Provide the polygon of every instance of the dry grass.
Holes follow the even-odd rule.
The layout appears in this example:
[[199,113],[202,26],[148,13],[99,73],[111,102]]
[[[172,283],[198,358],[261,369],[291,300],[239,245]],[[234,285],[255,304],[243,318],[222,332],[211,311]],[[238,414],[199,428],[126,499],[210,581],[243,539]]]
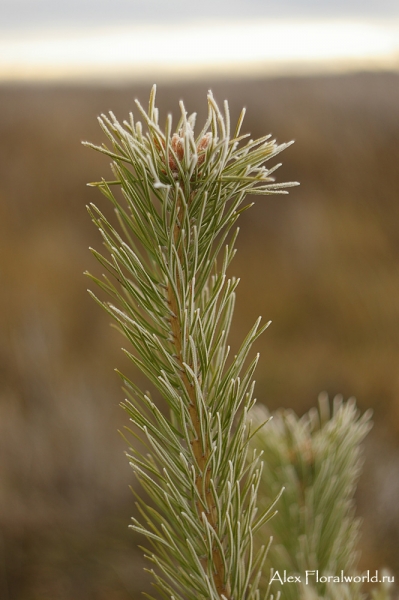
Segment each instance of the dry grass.
[[[133,479],[122,453],[125,447],[115,431],[127,422],[117,403],[123,399],[112,367],[128,367],[119,349],[122,340],[108,327],[107,320],[86,294],[83,269],[97,269],[86,247],[101,244],[83,206],[90,201],[104,204],[96,192],[84,184],[108,173],[107,161],[79,145],[80,140],[102,141],[95,116],[110,109],[123,119],[132,108],[134,96],[145,102],[150,88],[133,86],[121,88],[0,87],[0,359],[0,487],[0,597],[5,600],[122,600],[135,597],[149,584],[143,581],[136,538],[126,528],[134,504],[127,486]],[[362,567],[372,569],[388,564],[398,571],[399,514],[397,500],[399,489],[399,168],[399,75],[363,75],[236,82],[206,82],[161,87],[158,100],[164,115],[182,96],[189,110],[199,109],[200,120],[204,117],[206,89],[211,86],[218,101],[228,97],[234,118],[244,104],[248,109],[246,127],[255,137],[271,131],[279,141],[297,140],[285,154],[279,179],[299,179],[302,185],[287,197],[262,198],[242,219],[238,253],[233,269],[241,278],[233,342],[237,344],[259,313],[274,323],[258,344],[262,355],[256,395],[271,408],[288,405],[300,413],[314,405],[319,390],[357,396],[361,408],[374,407],[376,427],[369,439],[366,468],[358,497],[360,513],[365,517]]]

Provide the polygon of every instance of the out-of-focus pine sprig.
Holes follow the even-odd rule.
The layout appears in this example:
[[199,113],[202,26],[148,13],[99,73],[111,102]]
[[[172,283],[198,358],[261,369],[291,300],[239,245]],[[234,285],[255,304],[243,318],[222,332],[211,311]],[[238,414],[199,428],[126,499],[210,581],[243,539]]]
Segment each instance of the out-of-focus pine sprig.
[[[230,233],[241,212],[252,205],[241,206],[246,195],[285,193],[290,184],[276,184],[271,176],[279,165],[267,169],[264,164],[290,144],[277,145],[268,135],[255,141],[240,133],[245,110],[232,133],[227,101],[222,114],[210,92],[208,96],[208,119],[199,134],[194,135],[195,114],[188,116],[182,102],[180,121],[173,133],[171,116],[167,116],[165,131],[160,128],[153,87],[147,112],[137,103],[145,128],[132,117],[121,125],[112,113],[98,119],[111,147],[86,144],[112,158],[113,180],[94,183],[112,204],[117,217],[115,225],[92,203],[88,210],[101,234],[107,253],[92,252],[109,274],[102,279],[89,275],[112,300],[104,302],[94,297],[115,321],[130,345],[123,351],[153,384],[170,408],[166,417],[148,393],[141,391],[129,377],[121,374],[127,397],[124,406],[147,449],[142,452],[132,446],[129,457],[136,476],[154,504],[150,506],[138,498],[142,519],[131,526],[146,537],[151,547],[145,554],[152,562],[155,585],[164,596],[178,600],[260,599],[258,586],[268,544],[255,551],[253,537],[272,514],[276,497],[260,512],[257,507],[257,493],[261,475],[260,454],[253,450],[248,461],[249,442],[253,435],[247,415],[255,403],[253,375],[259,356],[246,363],[252,344],[267,326],[256,322],[235,356],[229,356],[228,334],[232,320],[237,279],[225,276],[234,254],[238,230]],[[121,195],[113,194],[114,185],[121,189]]]
[[[356,571],[358,556],[357,548],[360,520],[355,516],[354,495],[362,464],[361,444],[371,427],[371,411],[360,414],[353,399],[343,402],[339,395],[333,400],[332,415],[327,395],[321,394],[319,398],[319,408],[311,410],[300,419],[290,410],[278,411],[265,430],[259,430],[250,444],[263,452],[264,466],[258,495],[267,504],[281,488],[285,488],[278,505],[278,513],[268,525],[268,531],[261,534],[273,535],[273,542],[267,561],[268,572],[263,583],[266,588],[272,576],[269,571],[300,575],[301,583],[281,586],[276,576],[271,588],[275,592],[280,589],[285,600],[335,600],[339,598],[353,600],[364,598],[359,581],[350,582],[324,581],[324,576],[353,577],[360,576]],[[271,417],[265,407],[257,406],[252,412],[255,422],[261,422]],[[314,571],[314,575],[309,575],[309,583],[304,585],[306,571]],[[316,570],[321,580],[316,583]]]

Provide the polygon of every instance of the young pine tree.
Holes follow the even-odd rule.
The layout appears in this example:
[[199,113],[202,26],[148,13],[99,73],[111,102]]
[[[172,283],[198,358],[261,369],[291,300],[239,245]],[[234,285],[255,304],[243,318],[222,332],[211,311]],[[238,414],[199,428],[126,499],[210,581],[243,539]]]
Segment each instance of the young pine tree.
[[260,597],[259,582],[269,543],[255,549],[254,536],[272,515],[276,498],[260,512],[257,497],[261,474],[259,452],[248,448],[253,434],[247,412],[255,405],[253,375],[259,356],[246,361],[253,343],[267,326],[257,321],[234,356],[230,355],[228,340],[238,280],[225,274],[235,253],[236,220],[250,205],[242,206],[246,195],[282,194],[293,184],[276,184],[271,176],[279,165],[268,168],[264,165],[289,145],[277,145],[268,135],[255,141],[240,133],[244,110],[232,132],[227,101],[223,115],[210,92],[208,96],[208,118],[199,133],[195,134],[195,114],[188,116],[181,102],[181,118],[173,132],[171,115],[167,117],[165,131],[160,126],[153,87],[147,112],[137,103],[144,126],[132,118],[121,125],[112,114],[100,117],[100,124],[111,145],[90,146],[112,158],[113,180],[94,183],[114,206],[116,221],[111,223],[93,203],[88,210],[102,237],[107,253],[92,252],[109,274],[102,279],[89,275],[112,300],[102,301],[93,296],[114,320],[129,344],[124,352],[145,375],[169,407],[167,415],[148,392],[141,391],[127,375],[121,374],[128,400],[123,403],[146,450],[140,451],[137,444],[131,446],[129,457],[134,472],[152,502],[137,498],[142,520],[134,519],[132,527],[147,538],[146,556],[153,564],[154,583],[162,595],[179,600],[256,600]]

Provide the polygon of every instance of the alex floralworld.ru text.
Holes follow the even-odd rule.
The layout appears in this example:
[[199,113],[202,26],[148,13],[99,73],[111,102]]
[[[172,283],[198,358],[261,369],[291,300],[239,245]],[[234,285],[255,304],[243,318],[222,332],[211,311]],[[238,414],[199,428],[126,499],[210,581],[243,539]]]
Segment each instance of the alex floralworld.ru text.
[[278,582],[283,585],[287,583],[303,583],[307,585],[314,583],[345,583],[354,582],[358,583],[363,582],[381,582],[394,583],[394,576],[382,575],[380,577],[378,570],[377,570],[372,573],[368,570],[360,575],[345,575],[345,571],[341,570],[340,574],[333,575],[329,574],[328,575],[320,574],[318,570],[307,570],[304,575],[302,574],[287,574],[286,569],[283,572],[275,571],[271,577],[270,582]]

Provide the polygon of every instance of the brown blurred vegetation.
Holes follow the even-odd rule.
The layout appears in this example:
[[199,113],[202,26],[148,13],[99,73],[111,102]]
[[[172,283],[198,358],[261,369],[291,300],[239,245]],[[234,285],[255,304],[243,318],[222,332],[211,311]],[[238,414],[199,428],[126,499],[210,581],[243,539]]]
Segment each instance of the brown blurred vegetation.
[[[135,504],[127,485],[135,483],[123,453],[126,446],[116,432],[128,421],[118,405],[123,398],[114,366],[132,372],[119,349],[123,342],[109,326],[108,319],[87,295],[83,270],[97,270],[87,246],[100,247],[100,239],[84,208],[91,200],[104,207],[106,200],[85,183],[109,174],[107,159],[79,145],[81,140],[104,141],[95,116],[110,109],[122,120],[134,106],[135,97],[146,103],[150,86],[54,87],[44,86],[0,86],[0,472],[0,599],[9,600],[124,600],[150,589],[135,536],[126,529]],[[280,141],[297,140],[283,155],[278,180],[299,180],[302,184],[287,196],[261,199],[242,217],[237,256],[231,271],[241,277],[232,343],[238,343],[259,313],[274,322],[257,345],[262,357],[257,376],[257,397],[271,408],[291,407],[300,414],[315,404],[320,390],[356,397],[362,410],[373,406],[376,426],[367,440],[365,469],[358,493],[358,512],[364,517],[361,568],[374,569],[386,565],[399,575],[399,565],[399,425],[399,76],[395,74],[361,74],[340,76],[249,81],[213,81],[159,86],[158,104],[165,119],[168,109],[177,114],[177,100],[183,98],[189,111],[198,110],[200,122],[205,117],[207,88],[211,87],[218,101],[228,98],[234,120],[244,104],[248,109],[245,129],[255,137],[270,132]]]

